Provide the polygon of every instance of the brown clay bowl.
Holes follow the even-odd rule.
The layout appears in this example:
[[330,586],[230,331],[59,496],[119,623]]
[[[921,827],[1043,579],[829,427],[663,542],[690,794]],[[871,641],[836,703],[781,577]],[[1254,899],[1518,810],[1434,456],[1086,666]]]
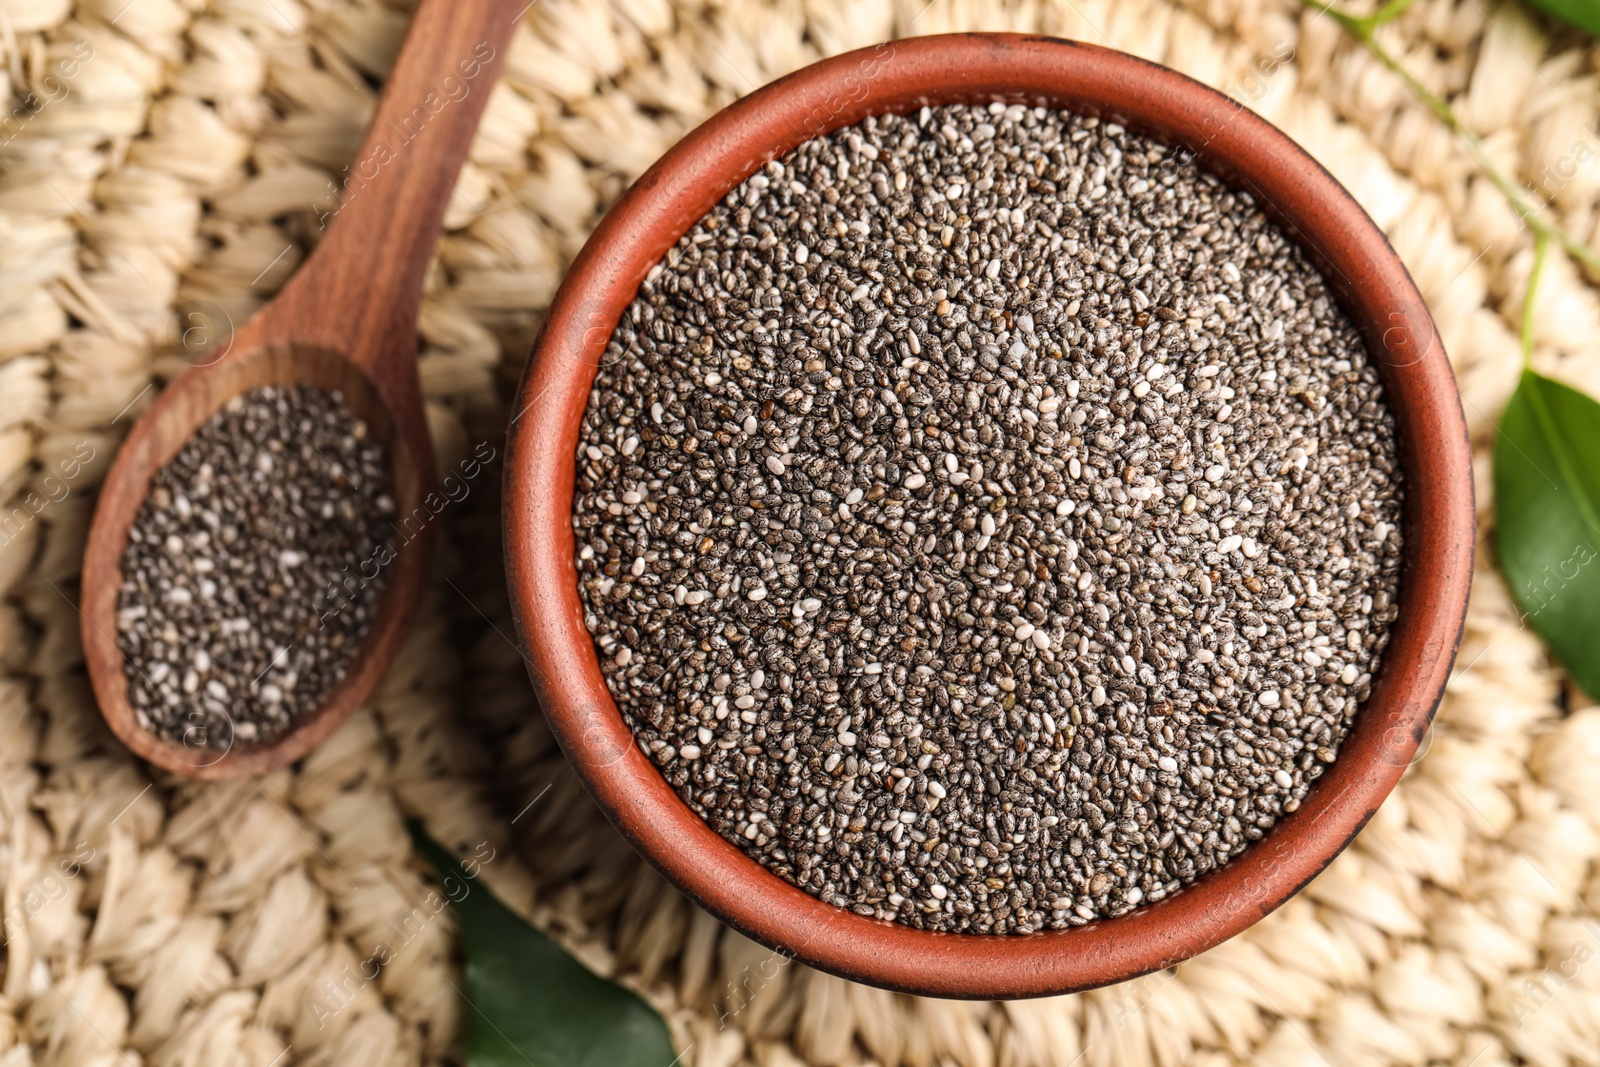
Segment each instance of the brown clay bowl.
[[[1127,979],[1184,960],[1244,930],[1279,906],[1329,863],[1372,816],[1410,761],[1442,694],[1463,625],[1473,559],[1474,519],[1468,440],[1451,369],[1423,300],[1383,234],[1340,184],[1283,133],[1232,100],[1174,71],[1107,49],[1042,37],[972,34],[904,40],[818,62],[735,103],[684,138],[636,183],[597,228],[560,287],[523,379],[509,438],[505,527],[510,594],[534,687],[557,738],[599,805],[634,846],[682,891],[724,922],[775,949],[844,978],[936,997],[1005,998],[1063,993]],[[1297,810],[1236,859],[1174,895],[1121,917],[1055,932],[997,936],[927,933],[832,907],[781,880],[724,840],[687,807],[635,745],[606,687],[580,611],[570,518],[579,422],[607,339],[647,272],[694,222],[756,168],[802,141],[875,114],[995,100],[1053,107],[1101,117],[1196,154],[1202,165],[1255,197],[1316,263],[1361,331],[1380,369],[1396,419],[1406,488],[1404,566],[1398,617],[1371,693],[1340,753]]]

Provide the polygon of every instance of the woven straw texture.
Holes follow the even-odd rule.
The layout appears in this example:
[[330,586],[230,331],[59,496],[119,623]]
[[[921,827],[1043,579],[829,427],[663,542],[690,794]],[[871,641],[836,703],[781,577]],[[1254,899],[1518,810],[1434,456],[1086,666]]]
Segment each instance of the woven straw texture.
[[[43,106],[14,109],[0,131],[0,655],[0,868],[6,944],[0,959],[0,1067],[359,1065],[451,1062],[462,1017],[449,913],[434,918],[402,820],[421,816],[437,837],[489,857],[482,879],[600,971],[621,977],[669,1015],[685,1064],[1132,1067],[1181,1064],[1600,1063],[1600,712],[1570,690],[1515,612],[1484,544],[1462,657],[1422,756],[1357,843],[1291,904],[1241,937],[1177,969],[1081,996],[1012,1004],[946,1003],[886,994],[793,966],[725,929],[666,887],[608,827],[571,776],[532,703],[511,633],[498,558],[496,467],[447,510],[438,570],[410,644],[366,710],[299,767],[255,782],[203,786],[149,773],[101,725],[82,667],[75,584],[96,485],[128,424],[230,321],[240,323],[279,288],[315,242],[333,178],[350,161],[409,17],[401,4],[351,0],[0,0],[0,80],[14,104],[31,90]],[[541,0],[526,12],[452,206],[421,314],[422,376],[442,469],[502,441],[508,395],[556,282],[607,205],[677,137],[734,97],[819,57],[893,36],[971,28],[1039,31],[1118,46],[1230,91],[1288,131],[1343,179],[1389,235],[1432,306],[1460,379],[1476,449],[1481,522],[1489,528],[1488,449],[1520,366],[1515,333],[1532,256],[1531,236],[1440,124],[1334,23],[1281,0],[934,0],[726,0]],[[1489,152],[1586,238],[1600,220],[1600,49],[1490,0],[1421,0],[1379,37],[1484,136]],[[1554,257],[1539,296],[1535,360],[1548,371],[1600,393],[1600,305],[1591,282]],[[90,449],[95,458],[71,480],[51,472]],[[395,957],[374,979],[363,965],[383,943]]]

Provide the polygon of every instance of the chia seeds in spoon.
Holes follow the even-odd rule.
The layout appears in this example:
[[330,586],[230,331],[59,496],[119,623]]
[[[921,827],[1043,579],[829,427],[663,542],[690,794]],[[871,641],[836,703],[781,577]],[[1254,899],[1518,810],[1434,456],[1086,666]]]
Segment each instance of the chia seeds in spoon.
[[234,399],[200,428],[156,475],[131,528],[122,561],[117,633],[129,684],[129,699],[142,726],[177,743],[203,750],[267,742],[285,731],[342,679],[371,623],[385,580],[381,553],[394,509],[387,455],[333,391],[297,386],[255,389]]
[[582,425],[574,506],[581,598],[610,689],[641,746],[687,803],[722,835],[797,887],[853,911],[935,930],[1020,933],[1086,923],[1159,899],[1237,856],[1304,798],[1359,713],[1395,614],[1402,495],[1392,420],[1362,341],[1312,266],[1250,199],[1150,141],[1087,117],[992,104],[881,117],[806,143],[747,180],[693,228],[645,282],[612,338]]

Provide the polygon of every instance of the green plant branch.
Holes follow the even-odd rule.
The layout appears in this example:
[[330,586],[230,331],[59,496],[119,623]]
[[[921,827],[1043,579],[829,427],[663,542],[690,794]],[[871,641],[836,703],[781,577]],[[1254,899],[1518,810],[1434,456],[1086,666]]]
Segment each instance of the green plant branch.
[[1545,266],[1550,240],[1547,235],[1536,232],[1534,250],[1534,260],[1526,286],[1520,333],[1520,339],[1523,367],[1525,371],[1530,369],[1533,349],[1534,313],[1535,299]]
[[1317,0],[1302,0],[1306,4],[1333,18],[1350,31],[1359,35],[1370,35],[1372,30],[1398,17],[1410,6],[1413,0],[1389,0],[1373,13],[1365,16],[1358,16],[1340,10],[1332,4],[1332,0],[1321,2]]
[[1463,124],[1445,99],[1425,86],[1400,63],[1374,36],[1374,30],[1402,14],[1413,0],[1391,0],[1370,15],[1358,16],[1342,11],[1332,3],[1321,0],[1300,0],[1305,6],[1328,15],[1336,21],[1389,70],[1399,77],[1416,98],[1465,145],[1478,168],[1502,194],[1519,217],[1535,234],[1536,240],[1555,241],[1572,257],[1600,273],[1600,252],[1569,234],[1557,224],[1545,218],[1542,207],[1529,199],[1527,192],[1495,164],[1480,138]]
[[[1570,454],[1562,447],[1562,436],[1542,388],[1527,388],[1529,404],[1548,450],[1556,459],[1561,476],[1567,486],[1572,487],[1572,497],[1584,522],[1593,530],[1600,533],[1600,514],[1596,514],[1592,503],[1578,487],[1584,484],[1572,466]],[[1536,234],[1533,261],[1526,287],[1522,313],[1520,339],[1524,379],[1536,376],[1531,366],[1534,323],[1534,304],[1546,263],[1550,239],[1542,234]]]
[[1411,6],[1412,0],[1390,0],[1383,7],[1365,20],[1373,27],[1381,25],[1396,18]]

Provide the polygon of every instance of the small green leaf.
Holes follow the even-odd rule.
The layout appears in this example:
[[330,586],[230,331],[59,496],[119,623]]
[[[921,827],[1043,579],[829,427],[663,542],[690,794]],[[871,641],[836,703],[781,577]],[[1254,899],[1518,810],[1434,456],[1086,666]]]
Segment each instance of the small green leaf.
[[1548,644],[1581,687],[1591,695],[1600,695],[1600,554],[1600,404],[1582,393],[1527,369],[1502,418],[1494,458],[1497,547],[1501,565],[1526,620]]
[[1594,34],[1600,35],[1600,0],[1527,0],[1534,6],[1560,19]]
[[638,995],[587,970],[556,943],[514,914],[454,858],[413,823],[410,828],[417,848],[439,871],[458,918],[465,961],[464,1013],[467,1021],[467,1062],[470,1067],[669,1067],[677,1061],[665,1020]]

